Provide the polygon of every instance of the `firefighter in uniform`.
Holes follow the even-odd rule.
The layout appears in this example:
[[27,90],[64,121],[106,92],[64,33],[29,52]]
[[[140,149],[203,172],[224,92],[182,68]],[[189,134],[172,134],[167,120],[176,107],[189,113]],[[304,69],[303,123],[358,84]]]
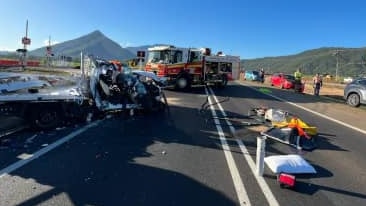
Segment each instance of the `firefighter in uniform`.
[[313,82],[314,94],[315,96],[319,96],[319,92],[321,87],[322,87],[322,78],[320,74],[318,72],[313,78]]
[[302,74],[300,70],[301,69],[297,69],[294,74],[295,80],[295,84],[294,88],[295,86],[295,91],[299,91],[302,85]]

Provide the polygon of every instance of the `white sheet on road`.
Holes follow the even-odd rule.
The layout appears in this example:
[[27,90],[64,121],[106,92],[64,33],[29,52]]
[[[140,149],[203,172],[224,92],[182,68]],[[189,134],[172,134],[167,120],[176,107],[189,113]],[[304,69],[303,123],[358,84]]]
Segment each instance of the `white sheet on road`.
[[291,154],[289,155],[276,155],[265,157],[264,160],[267,165],[272,171],[273,172],[277,174],[283,172],[283,173],[296,174],[316,173],[316,171],[313,166],[309,164],[306,160],[301,157],[300,155]]

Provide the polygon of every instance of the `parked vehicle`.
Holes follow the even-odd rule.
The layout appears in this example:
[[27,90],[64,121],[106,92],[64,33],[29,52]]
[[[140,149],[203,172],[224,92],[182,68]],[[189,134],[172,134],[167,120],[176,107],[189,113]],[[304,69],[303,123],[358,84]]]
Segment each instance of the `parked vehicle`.
[[347,104],[351,106],[356,107],[360,106],[362,104],[366,104],[366,77],[361,77],[354,80],[348,84],[346,86],[344,89],[344,94],[343,98],[345,99]]
[[[295,79],[294,75],[285,74],[281,73],[273,73],[270,78],[271,86],[274,86],[279,87],[283,89],[295,89]],[[299,87],[296,87],[296,91],[302,93],[304,90],[305,86],[303,81]]]
[[254,70],[247,70],[249,71],[245,71],[244,78],[244,80],[259,81],[261,81],[261,78],[259,72]]

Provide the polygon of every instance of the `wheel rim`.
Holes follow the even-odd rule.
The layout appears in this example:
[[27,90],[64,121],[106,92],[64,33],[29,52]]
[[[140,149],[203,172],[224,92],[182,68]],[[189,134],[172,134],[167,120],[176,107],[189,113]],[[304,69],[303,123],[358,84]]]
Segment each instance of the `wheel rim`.
[[37,123],[40,127],[45,128],[51,127],[57,124],[57,123],[59,119],[57,112],[47,111],[45,111],[39,114],[39,118],[37,122]]
[[46,113],[45,113],[41,116],[40,121],[40,122],[45,123],[53,122],[53,121],[57,120],[57,116],[56,112],[48,112]]
[[178,78],[177,84],[179,88],[185,88],[187,85],[187,80],[184,78],[180,78],[179,80]]
[[228,79],[224,76],[222,80],[222,85],[225,86],[227,85],[228,81]]
[[350,95],[348,100],[349,104],[355,106],[359,104],[359,99],[358,95],[354,94],[353,94],[351,95]]

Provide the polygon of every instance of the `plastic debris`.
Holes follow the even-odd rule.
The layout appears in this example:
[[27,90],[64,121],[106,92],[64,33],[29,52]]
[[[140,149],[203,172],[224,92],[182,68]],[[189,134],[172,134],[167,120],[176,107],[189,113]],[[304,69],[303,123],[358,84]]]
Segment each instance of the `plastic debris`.
[[33,141],[37,136],[37,134],[34,134],[34,135],[26,139],[25,143],[28,144],[33,143]]
[[62,130],[66,128],[67,127],[57,127],[56,130]]
[[92,119],[93,114],[92,113],[88,113],[86,120],[89,124],[90,123]]
[[134,110],[132,109],[130,109],[130,116],[134,116]]

